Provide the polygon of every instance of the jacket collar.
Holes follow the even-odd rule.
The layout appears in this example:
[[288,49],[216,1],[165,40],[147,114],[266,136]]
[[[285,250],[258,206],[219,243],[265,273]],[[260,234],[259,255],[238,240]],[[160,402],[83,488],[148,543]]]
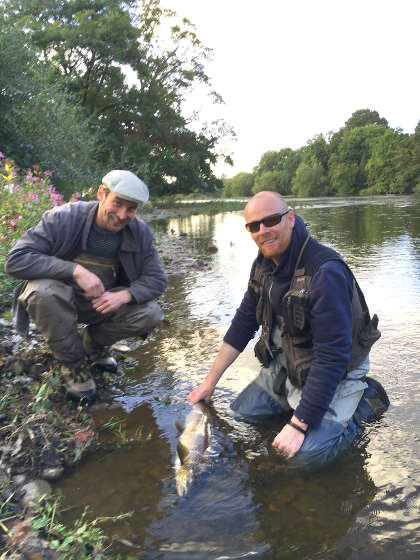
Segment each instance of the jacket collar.
[[[133,223],[136,218],[134,218],[128,225],[123,228],[122,233],[122,238],[121,243],[120,250],[130,252],[137,252],[139,248],[139,244],[134,232]],[[83,229],[82,238],[82,246],[83,250],[86,250],[89,232],[95,219],[96,213],[98,208],[99,202],[93,202],[88,212],[86,221]]]

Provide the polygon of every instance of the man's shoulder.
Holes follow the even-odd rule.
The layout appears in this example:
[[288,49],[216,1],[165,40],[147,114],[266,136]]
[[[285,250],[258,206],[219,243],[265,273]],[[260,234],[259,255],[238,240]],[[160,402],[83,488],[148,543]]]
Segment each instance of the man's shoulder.
[[91,209],[97,204],[95,201],[83,202],[85,201],[78,201],[76,202],[69,202],[55,207],[45,212],[45,216],[77,216],[84,215],[88,214]]

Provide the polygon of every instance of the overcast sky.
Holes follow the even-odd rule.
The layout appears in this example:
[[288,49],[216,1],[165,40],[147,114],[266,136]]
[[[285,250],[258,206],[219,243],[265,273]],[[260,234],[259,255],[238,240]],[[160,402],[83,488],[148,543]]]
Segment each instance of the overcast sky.
[[[161,5],[172,8],[181,17],[187,17],[196,25],[199,38],[213,50],[213,61],[206,67],[214,88],[225,100],[225,107],[216,111],[234,127],[238,140],[230,146],[235,164],[234,168],[218,167],[215,172],[231,176],[241,171],[251,171],[265,151],[300,147],[317,134],[339,129],[355,110],[366,108],[378,111],[391,125],[412,133],[420,117],[419,25],[420,21],[420,0],[161,0]],[[215,115],[209,111],[209,119]]]

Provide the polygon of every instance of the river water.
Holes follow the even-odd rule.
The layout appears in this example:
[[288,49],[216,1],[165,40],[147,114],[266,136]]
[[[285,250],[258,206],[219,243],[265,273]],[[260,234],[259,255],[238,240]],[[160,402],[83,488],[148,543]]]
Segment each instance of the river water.
[[[210,265],[191,274],[171,276],[163,307],[172,320],[170,328],[154,334],[131,354],[118,388],[121,394],[107,408],[94,411],[97,426],[111,419],[120,421],[119,447],[85,459],[74,472],[56,486],[55,491],[63,494],[73,516],[80,514],[82,504],[89,504],[92,517],[131,513],[129,518],[104,526],[106,533],[116,539],[116,549],[124,556],[145,559],[357,559],[404,559],[420,557],[420,418],[418,412],[420,340],[420,201],[410,197],[346,198],[342,199],[290,199],[290,206],[310,224],[310,231],[318,240],[337,249],[349,263],[363,289],[371,312],[379,314],[382,337],[371,352],[371,372],[387,389],[392,405],[381,420],[367,428],[361,440],[344,456],[322,472],[306,473],[288,469],[286,463],[270,449],[276,426],[255,428],[232,420],[228,404],[259,370],[251,344],[220,381],[213,398],[212,436],[196,478],[186,496],[178,497],[174,478],[174,459],[179,433],[174,423],[183,421],[191,407],[184,398],[205,376],[246,287],[250,266],[257,250],[245,229],[241,211],[171,219],[151,227],[164,228],[176,235],[184,232],[197,247],[217,246],[217,252],[210,256]],[[116,437],[102,431],[104,443]]]

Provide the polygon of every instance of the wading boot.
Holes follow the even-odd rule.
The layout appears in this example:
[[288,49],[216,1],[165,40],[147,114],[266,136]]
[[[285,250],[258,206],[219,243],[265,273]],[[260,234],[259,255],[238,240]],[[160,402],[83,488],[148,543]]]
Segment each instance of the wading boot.
[[88,328],[84,328],[82,335],[83,344],[88,361],[99,370],[114,373],[117,371],[117,362],[107,350],[106,348],[97,344],[89,334]]
[[118,369],[117,362],[107,350],[103,350],[92,355],[88,355],[88,358],[92,365],[102,371],[106,371],[111,373],[115,373]]
[[96,399],[96,386],[94,381],[92,378],[90,370],[86,363],[75,367],[68,365],[63,365],[61,368],[61,374],[64,380],[64,384],[66,389],[66,394],[67,398],[82,404],[90,404]]

